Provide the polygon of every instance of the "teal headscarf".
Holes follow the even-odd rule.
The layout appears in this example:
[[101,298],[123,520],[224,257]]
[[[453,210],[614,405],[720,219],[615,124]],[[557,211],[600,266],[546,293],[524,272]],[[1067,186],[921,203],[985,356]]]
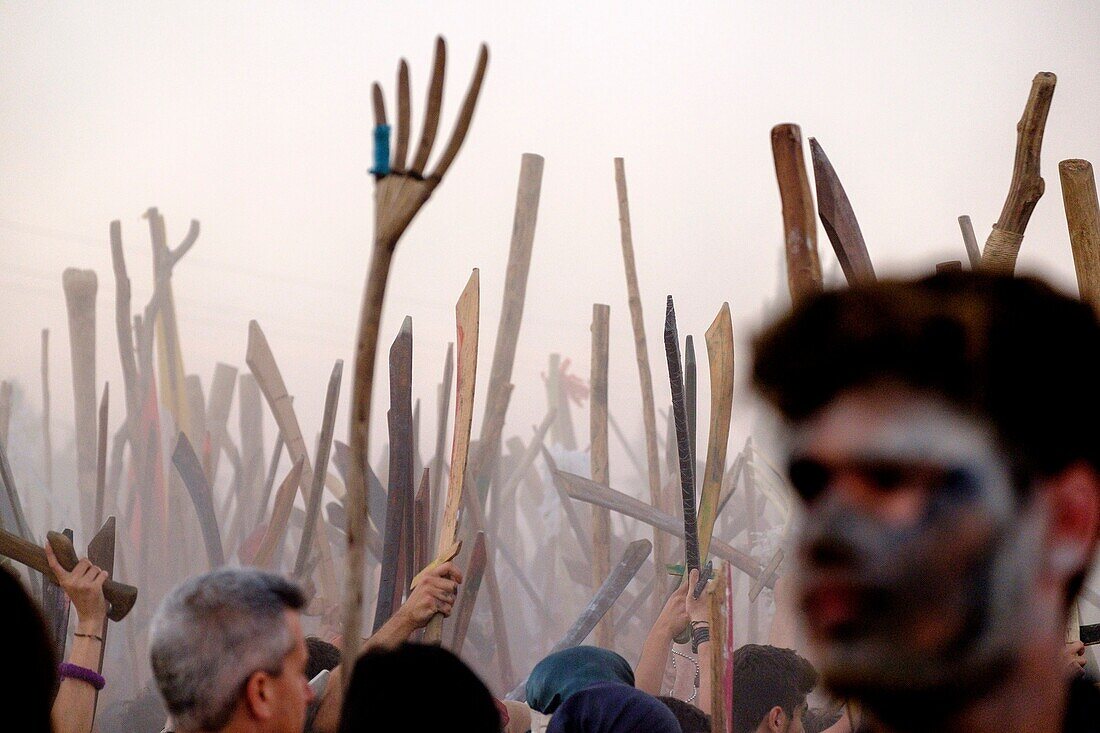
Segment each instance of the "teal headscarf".
[[634,686],[634,674],[628,662],[619,654],[602,648],[591,646],[576,646],[549,655],[533,667],[526,684],[526,701],[531,708],[545,714],[553,714],[561,704],[573,694],[593,685],[610,682]]

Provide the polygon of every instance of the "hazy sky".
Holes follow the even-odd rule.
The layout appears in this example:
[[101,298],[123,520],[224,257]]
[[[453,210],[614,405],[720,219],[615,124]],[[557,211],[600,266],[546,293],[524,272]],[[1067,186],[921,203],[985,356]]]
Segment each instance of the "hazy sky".
[[[471,134],[451,173],[399,245],[383,327],[384,349],[407,313],[415,319],[415,395],[425,398],[425,437],[433,428],[432,407],[446,342],[453,339],[453,305],[473,266],[482,268],[482,374],[487,377],[497,321],[521,153],[545,155],[545,173],[509,433],[539,420],[546,404],[538,375],[551,351],[561,351],[587,377],[591,303],[611,304],[611,409],[624,425],[638,425],[637,382],[619,243],[612,158],[626,158],[639,269],[659,403],[668,399],[658,338],[665,293],[676,295],[682,331],[701,335],[724,299],[731,303],[739,342],[738,386],[744,388],[746,340],[778,288],[781,218],[768,135],[773,124],[794,121],[823,144],[848,190],[879,273],[929,271],[938,260],[965,258],[955,218],[969,212],[983,241],[1002,206],[1011,171],[1016,126],[1034,73],[1053,70],[1059,77],[1042,153],[1047,190],[1031,221],[1019,266],[1072,286],[1072,269],[1056,163],[1071,156],[1100,160],[1100,11],[1094,2],[929,3],[405,2],[355,3],[0,3],[0,376],[19,381],[37,410],[39,329],[51,328],[55,426],[63,434],[73,419],[62,270],[73,265],[99,272],[99,377],[120,384],[107,223],[120,218],[137,308],[149,298],[151,273],[146,207],[161,208],[173,246],[196,217],[203,233],[173,279],[186,367],[208,384],[217,360],[243,368],[248,319],[258,318],[282,367],[310,444],[318,426],[327,375],[334,359],[350,357],[372,232],[370,83],[382,80],[392,107],[395,70],[403,55],[412,69],[415,134],[420,124],[433,40],[441,32],[450,43],[443,128],[448,131],[482,40],[492,48],[490,66]],[[374,446],[380,448],[385,407],[378,402]],[[730,444],[739,446],[747,428],[743,409]],[[822,259],[831,270],[835,257],[821,232]],[[111,411],[114,426],[123,416],[119,398]],[[587,418],[575,420],[584,443]]]

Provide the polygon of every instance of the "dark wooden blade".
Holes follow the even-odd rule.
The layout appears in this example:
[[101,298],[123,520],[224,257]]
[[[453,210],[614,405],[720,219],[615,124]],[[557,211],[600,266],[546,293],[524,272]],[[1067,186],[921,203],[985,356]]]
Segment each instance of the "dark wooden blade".
[[673,299],[671,295],[667,297],[664,337],[670,384],[676,438],[677,454],[680,472],[681,498],[683,511],[686,565],[688,571],[700,568],[699,545],[695,501],[694,451],[691,446],[691,436],[688,423],[683,373],[680,358],[679,343]]
[[816,186],[818,214],[839,261],[848,283],[874,282],[876,278],[863,236],[848,197],[831,163],[817,140],[811,136],[809,141]]
[[222,542],[213,503],[212,493],[208,484],[200,461],[185,434],[180,431],[172,460],[188,491],[197,514],[209,563],[211,569],[215,569],[225,564]]

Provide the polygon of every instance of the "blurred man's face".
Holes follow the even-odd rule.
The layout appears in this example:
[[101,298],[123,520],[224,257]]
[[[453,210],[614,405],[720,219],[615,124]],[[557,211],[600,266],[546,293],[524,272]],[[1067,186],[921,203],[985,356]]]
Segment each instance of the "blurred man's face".
[[934,689],[953,682],[960,675],[978,675],[1003,661],[1038,563],[1041,534],[1017,504],[1008,467],[986,427],[931,396],[880,388],[847,392],[792,432],[789,443],[789,476],[805,503],[806,517],[799,544],[798,593],[818,669],[833,688],[858,695],[868,690],[888,691]]
[[286,733],[300,733],[304,727],[307,705],[314,698],[306,676],[306,667],[308,659],[308,652],[301,626],[300,613],[288,610],[286,614],[287,624],[292,636],[295,640],[295,645],[284,659],[281,673],[272,681],[276,691],[273,697],[274,704],[278,706],[276,714],[273,718],[278,731]]

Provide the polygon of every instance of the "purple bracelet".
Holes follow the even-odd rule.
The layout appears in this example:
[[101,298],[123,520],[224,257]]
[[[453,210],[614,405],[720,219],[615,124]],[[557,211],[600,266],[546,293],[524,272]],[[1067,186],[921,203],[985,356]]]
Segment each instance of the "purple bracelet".
[[105,678],[100,674],[90,669],[77,665],[66,662],[59,665],[58,671],[59,675],[62,679],[70,679],[82,681],[87,683],[94,687],[97,691],[102,690],[106,683]]

